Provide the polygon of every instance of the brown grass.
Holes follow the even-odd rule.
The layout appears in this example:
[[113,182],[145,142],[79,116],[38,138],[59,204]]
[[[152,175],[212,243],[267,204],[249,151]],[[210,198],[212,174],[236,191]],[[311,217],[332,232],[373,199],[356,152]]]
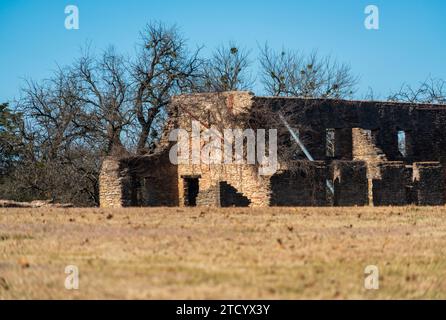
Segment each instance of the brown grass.
[[[190,299],[270,299],[313,299],[442,298],[446,298],[446,208],[403,207],[399,208],[340,208],[202,209],[164,208],[111,210],[97,209],[0,209],[0,299],[6,299],[113,299],[117,298],[132,299]],[[368,265],[377,265],[380,270],[380,290],[364,290],[364,268]],[[71,291],[64,289],[66,265],[78,265],[80,273],[80,289]]]

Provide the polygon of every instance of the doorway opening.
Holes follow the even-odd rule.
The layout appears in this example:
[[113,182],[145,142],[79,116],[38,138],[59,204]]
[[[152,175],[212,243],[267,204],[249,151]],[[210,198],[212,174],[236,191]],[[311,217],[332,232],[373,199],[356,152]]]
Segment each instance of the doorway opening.
[[197,204],[197,198],[199,191],[199,178],[197,177],[184,177],[184,205],[190,207],[195,207]]

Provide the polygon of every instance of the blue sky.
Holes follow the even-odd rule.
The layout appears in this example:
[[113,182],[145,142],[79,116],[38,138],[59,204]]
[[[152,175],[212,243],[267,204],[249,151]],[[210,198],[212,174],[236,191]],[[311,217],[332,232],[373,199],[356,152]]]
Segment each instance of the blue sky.
[[[223,42],[234,41],[252,50],[252,59],[256,58],[258,45],[267,42],[273,47],[309,51],[316,49],[323,54],[331,54],[339,60],[351,64],[354,73],[360,76],[358,99],[370,88],[383,97],[403,83],[415,84],[429,76],[446,79],[446,0],[418,0],[268,0],[238,0],[213,1],[194,0],[0,0],[0,101],[7,101],[17,97],[24,78],[41,79],[48,77],[57,64],[61,65],[68,64],[79,55],[79,48],[90,40],[96,49],[102,49],[113,43],[121,53],[132,55],[141,30],[148,21],[157,20],[177,24],[188,39],[191,46],[204,45],[208,51]],[[364,26],[364,8],[370,4],[377,5],[380,11],[380,30],[366,30]],[[80,30],[66,30],[64,26],[65,17],[64,8],[70,4],[78,6],[80,13]],[[254,91],[261,95],[261,86],[257,85]]]

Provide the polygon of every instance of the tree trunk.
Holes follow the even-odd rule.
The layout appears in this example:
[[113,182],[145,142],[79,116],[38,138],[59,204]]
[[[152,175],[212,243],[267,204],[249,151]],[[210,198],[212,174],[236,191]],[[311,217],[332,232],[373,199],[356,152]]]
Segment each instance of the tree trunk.
[[107,155],[116,155],[121,154],[126,151],[121,141],[120,136],[121,130],[116,130],[115,128],[110,135],[107,148]]
[[138,154],[142,154],[145,153],[145,149],[149,134],[150,130],[150,126],[144,125],[141,129],[141,131],[139,135],[137,147],[137,152]]
[[147,152],[146,147],[152,124],[155,118],[158,113],[158,109],[154,108],[148,110],[147,115],[147,120],[142,121],[142,119],[140,119],[141,130],[139,135],[137,147],[137,153],[139,154],[143,154]]

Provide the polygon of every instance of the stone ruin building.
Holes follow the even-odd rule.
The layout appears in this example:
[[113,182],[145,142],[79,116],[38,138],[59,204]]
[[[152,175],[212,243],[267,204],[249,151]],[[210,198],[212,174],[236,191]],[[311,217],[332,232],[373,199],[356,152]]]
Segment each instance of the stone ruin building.
[[[446,127],[446,106],[405,103],[274,97],[257,97],[247,92],[227,92],[183,95],[174,97],[171,102],[171,114],[156,152],[146,156],[129,156],[105,159],[100,176],[100,207],[165,206],[212,206],[219,207],[242,206],[258,207],[277,206],[333,206],[444,205],[445,201]],[[174,128],[183,128],[191,132],[191,118],[209,127],[216,124],[225,125],[249,112],[266,106],[278,110],[286,107],[299,113],[299,124],[304,128],[299,133],[314,161],[299,156],[295,161],[305,166],[306,170],[296,174],[280,163],[278,172],[271,175],[259,175],[256,166],[251,164],[172,164],[169,160],[169,148],[173,145],[168,139],[168,132]]]

